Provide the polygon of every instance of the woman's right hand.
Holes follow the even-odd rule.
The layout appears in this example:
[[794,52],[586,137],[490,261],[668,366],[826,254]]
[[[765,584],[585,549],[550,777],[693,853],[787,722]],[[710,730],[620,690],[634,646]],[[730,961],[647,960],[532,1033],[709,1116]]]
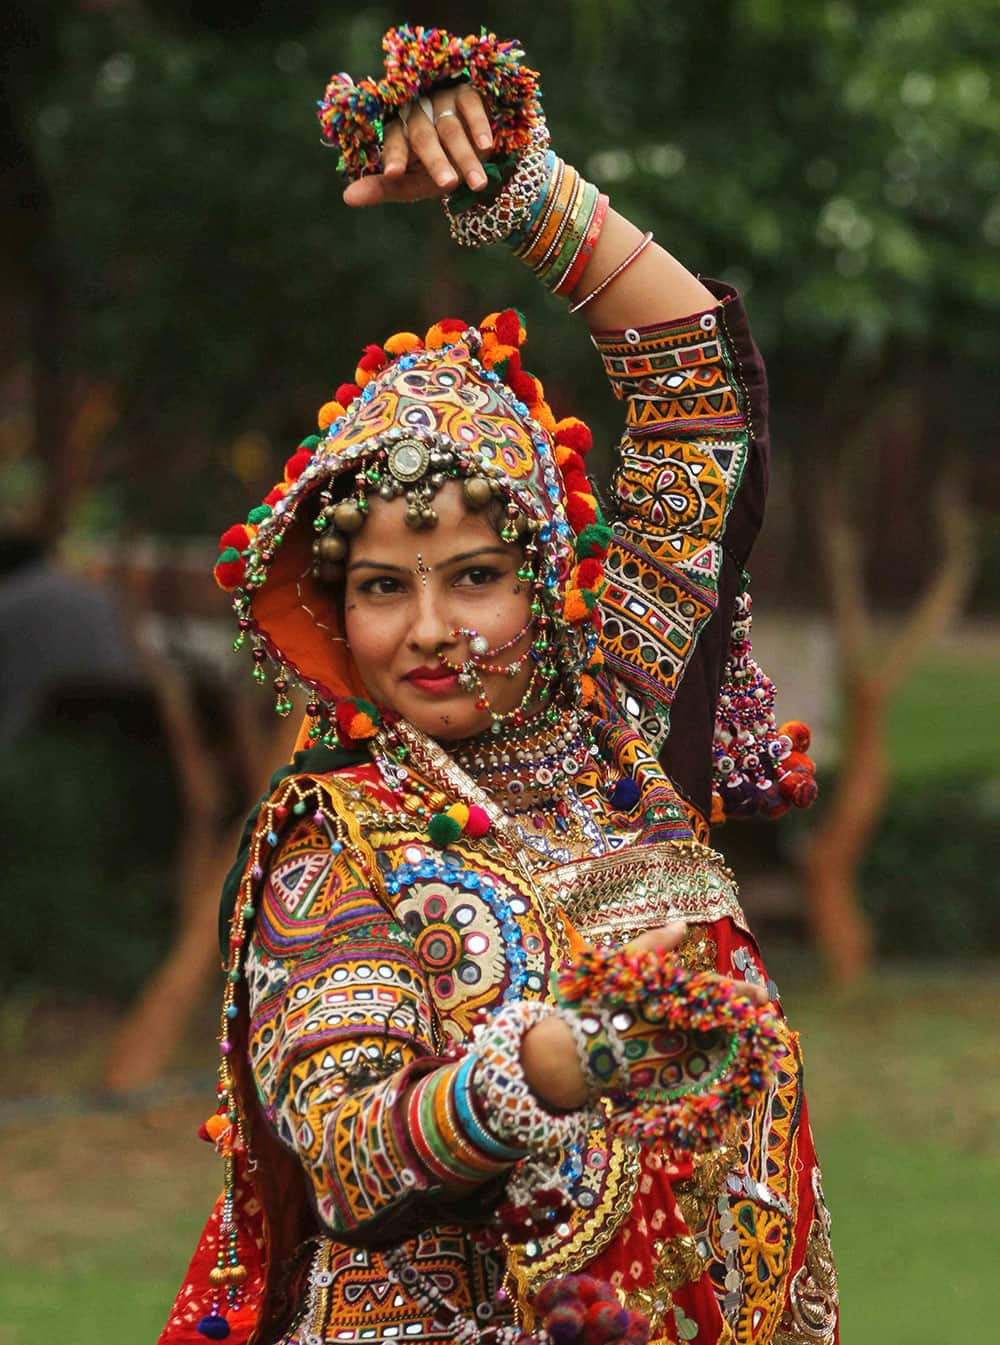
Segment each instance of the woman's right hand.
[[492,153],[493,139],[482,98],[467,83],[432,94],[433,122],[418,104],[412,105],[406,128],[398,118],[384,127],[383,173],[370,175],[348,185],[342,197],[353,208],[392,202],[411,202],[444,196],[457,188],[462,180],[474,191],[481,191],[488,183],[480,162]]

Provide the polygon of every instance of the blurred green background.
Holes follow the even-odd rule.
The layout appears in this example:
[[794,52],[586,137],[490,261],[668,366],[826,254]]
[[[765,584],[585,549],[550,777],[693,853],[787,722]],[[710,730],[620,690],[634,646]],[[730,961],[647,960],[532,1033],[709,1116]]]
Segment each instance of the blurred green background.
[[[692,268],[742,288],[771,374],[775,461],[769,516],[753,559],[756,651],[779,685],[779,712],[812,721],[824,794],[814,812],[773,825],[730,824],[717,838],[744,878],[747,904],[806,1050],[811,1104],[841,1267],[845,1345],[987,1344],[1000,1164],[1000,1078],[994,1030],[1000,1005],[1000,779],[996,723],[1000,666],[996,352],[1000,345],[1000,14],[994,0],[706,0],[698,6],[592,0],[550,5],[317,3],[22,0],[8,9],[0,357],[0,779],[6,807],[5,900],[0,906],[1,1060],[0,1345],[60,1336],[76,1345],[128,1345],[155,1339],[215,1190],[215,1160],[192,1136],[211,1099],[215,985],[196,991],[166,1070],[143,1070],[142,1047],[120,1035],[177,932],[185,873],[197,873],[192,818],[220,843],[282,751],[243,694],[247,665],[228,656],[227,604],[209,578],[217,534],[264,493],[366,342],[450,313],[471,318],[512,303],[527,313],[531,358],[557,411],[585,415],[610,449],[620,410],[598,377],[587,334],[502,251],[458,254],[434,208],[349,212],[311,111],[331,70],[374,71],[383,29],[400,20],[517,35],[539,71],[555,146]],[[853,694],[906,630],[913,632],[906,675],[883,709],[888,775],[877,826],[857,867],[857,892],[876,950],[866,973],[847,986],[825,977],[830,951],[817,944],[802,860],[848,777]],[[846,676],[844,616],[833,607],[822,554],[832,520],[850,526],[854,605],[870,617],[862,658]],[[944,485],[976,561],[946,621],[918,623],[950,554],[935,505]],[[214,769],[192,774],[192,740]]]

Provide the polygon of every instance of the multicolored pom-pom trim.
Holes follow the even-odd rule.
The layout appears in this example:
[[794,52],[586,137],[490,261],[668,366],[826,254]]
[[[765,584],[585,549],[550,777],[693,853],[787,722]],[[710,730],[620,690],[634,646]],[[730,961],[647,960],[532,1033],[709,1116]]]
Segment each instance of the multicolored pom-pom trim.
[[476,804],[468,805],[459,800],[440,812],[433,814],[429,820],[427,829],[430,840],[437,847],[444,848],[462,835],[475,839],[482,837],[490,830],[491,824],[489,816],[483,808]]
[[406,104],[444,84],[466,80],[483,98],[490,118],[497,154],[522,152],[531,142],[533,130],[542,120],[537,72],[519,63],[523,53],[516,40],[500,41],[492,32],[460,38],[443,29],[404,25],[389,30],[382,39],[386,70],[382,79],[367,77],[355,83],[347,73],[334,73],[317,108],[324,138],[339,149],[339,168],[351,181],[380,171],[383,125]]
[[729,979],[709,972],[690,972],[672,956],[656,950],[633,953],[621,948],[587,949],[557,977],[557,992],[562,1003],[628,1007],[666,1031],[725,1032],[733,1037],[723,1068],[693,1089],[673,1098],[652,1089],[648,1095],[629,1096],[627,1106],[614,1123],[619,1131],[641,1142],[664,1141],[675,1149],[703,1152],[721,1142],[733,1117],[744,1116],[775,1077],[777,1062],[785,1050],[776,1013],[770,1006],[758,1007],[744,995],[737,993]]

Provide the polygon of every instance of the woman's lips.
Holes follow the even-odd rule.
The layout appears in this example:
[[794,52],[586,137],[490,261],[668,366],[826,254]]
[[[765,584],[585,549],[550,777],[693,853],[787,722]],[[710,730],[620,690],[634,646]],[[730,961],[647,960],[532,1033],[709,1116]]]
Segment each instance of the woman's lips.
[[442,669],[433,669],[421,667],[406,675],[405,680],[418,689],[426,693],[434,695],[443,695],[451,692],[458,686],[458,674],[446,668]]

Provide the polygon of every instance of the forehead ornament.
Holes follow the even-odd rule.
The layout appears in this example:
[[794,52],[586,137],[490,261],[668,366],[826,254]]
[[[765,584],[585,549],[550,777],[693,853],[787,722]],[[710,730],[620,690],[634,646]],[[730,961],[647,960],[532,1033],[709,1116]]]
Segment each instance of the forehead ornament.
[[417,439],[405,439],[394,445],[389,451],[387,457],[388,470],[397,481],[407,483],[415,481],[422,477],[426,472],[430,462],[429,449]]

